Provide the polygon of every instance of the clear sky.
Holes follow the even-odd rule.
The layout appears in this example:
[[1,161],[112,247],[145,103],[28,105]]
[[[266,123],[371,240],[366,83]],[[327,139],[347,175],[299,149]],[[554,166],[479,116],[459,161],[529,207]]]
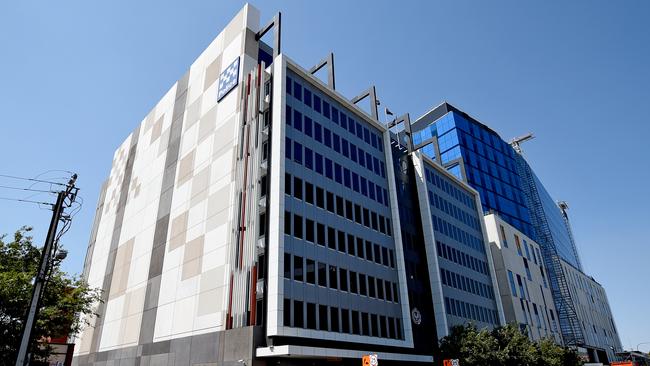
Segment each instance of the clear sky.
[[[409,111],[413,120],[445,99],[499,132],[505,140],[532,131],[537,137],[523,146],[527,158],[553,197],[569,202],[573,228],[585,270],[605,286],[623,344],[627,349],[650,340],[650,318],[646,309],[650,301],[650,248],[649,231],[650,133],[650,1],[398,1],[259,1],[253,4],[262,10],[262,23],[268,20],[280,9],[283,14],[283,52],[307,68],[334,50],[338,90],[350,98],[375,83],[380,101],[398,115]],[[243,5],[242,1],[25,1],[0,2],[0,174],[47,178],[61,181],[68,174],[54,169],[77,171],[84,205],[63,241],[70,254],[64,265],[68,271],[81,272],[100,184],[107,177],[115,149]],[[0,200],[0,233],[10,233],[22,225],[35,226],[34,239],[42,244],[51,213],[34,205]],[[0,188],[0,197],[26,197],[23,193]],[[21,182],[0,178],[0,185],[26,186]],[[31,199],[54,200],[45,194]]]

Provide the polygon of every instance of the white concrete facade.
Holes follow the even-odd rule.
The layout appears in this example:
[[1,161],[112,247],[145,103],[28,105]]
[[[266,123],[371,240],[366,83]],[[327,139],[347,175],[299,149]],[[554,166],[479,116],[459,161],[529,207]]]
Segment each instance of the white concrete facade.
[[606,352],[609,360],[616,360],[615,353],[612,349],[619,351],[623,349],[617,329],[615,325],[605,290],[602,286],[591,277],[578,270],[566,262],[561,260],[562,267],[568,283],[569,289],[585,339],[585,347],[590,348],[595,348]]
[[490,249],[496,272],[497,281],[506,323],[514,323],[527,332],[528,336],[533,340],[539,340],[543,338],[553,338],[558,344],[562,344],[559,322],[548,282],[546,278],[546,272],[539,245],[503,220],[497,214],[489,214],[484,216],[484,220],[487,236],[490,243]]
[[[91,326],[85,329],[76,340],[75,356],[134,346],[147,342],[155,342],[217,331],[225,330],[229,269],[234,240],[233,229],[236,183],[237,150],[240,143],[240,102],[243,77],[257,65],[257,55],[246,54],[247,35],[259,29],[259,12],[247,4],[196,60],[185,75],[172,87],[117,150],[106,185],[106,193],[97,205],[103,209],[96,220],[96,234],[89,250],[85,272],[89,286],[104,289],[105,303],[99,305],[102,324],[98,326],[96,318],[90,319]],[[239,58],[239,84],[221,99],[217,98],[221,74]],[[159,236],[165,238],[161,243],[156,241]]]

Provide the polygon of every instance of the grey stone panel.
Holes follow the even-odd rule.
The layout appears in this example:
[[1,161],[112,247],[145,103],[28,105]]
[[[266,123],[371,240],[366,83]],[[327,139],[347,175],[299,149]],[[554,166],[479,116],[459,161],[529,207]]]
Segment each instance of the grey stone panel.
[[[160,342],[151,342],[140,345],[75,357],[73,361],[76,366],[106,366],[110,365],[117,366],[147,366],[160,365],[164,366],[227,365],[241,365],[237,361],[241,359],[245,360],[248,365],[252,365],[256,346],[266,344],[262,327],[245,327],[169,340]],[[149,327],[143,317],[142,329],[143,331]]]
[[[157,305],[157,300],[159,295],[159,291],[161,276],[157,276],[147,281],[149,281],[146,292],[145,297],[144,310],[154,309]],[[156,281],[158,283],[152,283]]]
[[161,275],[163,266],[165,247],[164,245],[159,245],[161,246],[154,247],[151,254],[151,259],[149,271],[149,277],[150,279]]
[[[165,244],[166,240],[167,233],[169,221],[169,212],[167,214],[158,219],[156,223],[154,235],[154,239],[153,246],[154,248]],[[171,204],[171,196],[170,198],[170,206]]]
[[220,336],[224,335],[218,332],[210,333],[199,335],[192,337],[191,344],[190,365],[201,363],[216,362],[219,356],[218,349],[214,346],[218,344]]
[[155,326],[156,314],[157,308],[153,307],[155,308],[149,309],[144,311],[142,317],[140,333],[140,340],[149,339],[153,339],[153,334]]
[[171,340],[170,351],[173,355],[174,359],[174,366],[189,366],[190,355],[191,349],[191,338],[180,338]]

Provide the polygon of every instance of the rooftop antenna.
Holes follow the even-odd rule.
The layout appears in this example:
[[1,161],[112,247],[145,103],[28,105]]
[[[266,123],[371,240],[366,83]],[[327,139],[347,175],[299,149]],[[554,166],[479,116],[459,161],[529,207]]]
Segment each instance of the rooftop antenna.
[[522,154],[521,143],[528,141],[534,138],[534,135],[531,133],[527,133],[529,134],[524,135],[514,138],[510,141],[510,145],[514,148],[517,153]]

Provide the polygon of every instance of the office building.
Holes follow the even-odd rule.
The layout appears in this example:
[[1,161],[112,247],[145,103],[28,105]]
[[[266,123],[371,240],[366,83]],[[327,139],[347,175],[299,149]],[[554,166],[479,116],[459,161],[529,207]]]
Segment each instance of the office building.
[[[332,54],[307,70],[281,53],[281,14],[262,27],[258,10],[247,4],[177,81],[115,152],[110,173],[101,190],[83,272],[89,285],[103,289],[103,301],[96,305],[97,317],[88,317],[90,324],[76,340],[75,365],[313,365],[333,361],[343,365],[357,364],[363,355],[376,353],[384,366],[433,362],[439,338],[447,334],[451,326],[471,322],[488,329],[505,322],[482,213],[494,207],[508,223],[530,237],[533,229],[510,148],[485,126],[456,128],[460,140],[479,146],[491,141],[492,165],[478,155],[467,158],[468,164],[447,155],[421,153],[391,129],[400,123],[411,128],[408,116],[385,124],[379,121],[374,86],[350,100],[336,91]],[[372,107],[368,113],[356,104],[369,98]],[[327,80],[321,81],[314,73],[327,69]],[[260,40],[273,35],[273,45]]]
[[[569,222],[566,202],[556,203],[522,155],[517,140],[511,145],[502,140],[497,133],[472,117],[447,103],[443,103],[416,120],[409,130],[400,131],[400,142],[407,143],[409,132],[412,137],[413,150],[421,150],[424,154],[433,158],[459,178],[465,181],[479,192],[484,212],[496,214],[511,226],[539,244],[542,254],[564,344],[587,349],[603,349],[606,345],[597,338],[585,336],[581,319],[577,309],[577,301],[571,293],[567,273],[563,268],[567,264],[579,272],[583,271]],[[601,297],[602,302],[607,303],[606,297]],[[592,361],[595,352],[590,352]]]
[[495,277],[494,268],[486,241],[478,193],[468,185],[459,180],[443,167],[419,152],[408,153],[408,149],[402,148],[394,143],[393,153],[396,164],[396,185],[405,256],[409,291],[415,293],[421,289],[428,292],[425,296],[432,296],[437,338],[446,336],[454,325],[473,323],[481,328],[492,328],[504,322],[498,291],[493,285]]
[[587,275],[562,259],[562,268],[564,272],[575,308],[577,316],[585,342],[579,346],[581,351],[586,353],[592,362],[607,363],[618,359],[616,353],[623,349],[604,288],[592,277]]
[[538,244],[510,225],[497,215],[493,214],[484,215],[487,234],[494,263],[501,300],[503,306],[506,323],[515,323],[533,340],[539,340],[543,338],[552,338],[559,344],[563,344],[556,311],[546,275],[546,271],[541,250]]
[[509,144],[502,140],[496,132],[464,112],[445,102],[418,118],[411,126],[413,142],[424,154],[446,167],[460,179],[469,183],[480,195],[483,212],[495,211],[510,224],[528,236],[534,237],[529,210],[526,204],[515,160],[516,154]]
[[[418,241],[416,250],[436,259],[434,238],[448,247],[447,283],[426,260],[406,266],[393,160],[395,145],[387,128],[374,113],[367,113],[335,90],[332,57],[308,72],[280,52],[281,19],[279,13],[267,26],[260,27],[258,10],[246,5],[117,149],[109,177],[102,187],[83,274],[91,286],[103,289],[103,301],[77,341],[76,365],[137,364],[163,365],[200,364],[312,364],[334,359],[343,364],[357,364],[364,354],[377,353],[383,364],[431,363],[437,345],[436,317],[441,316],[441,334],[447,334],[447,326],[471,319],[484,326],[499,324],[501,317],[492,285],[493,272],[485,244],[477,192],[457,181],[445,170],[429,163],[427,176],[440,176],[434,181],[417,180],[419,185],[454,203],[443,210],[430,207],[427,249]],[[327,84],[312,74],[324,66],[329,69]],[[272,47],[259,40],[272,30],[276,37]],[[446,221],[432,221],[431,213]],[[435,273],[437,283],[425,277]]]

